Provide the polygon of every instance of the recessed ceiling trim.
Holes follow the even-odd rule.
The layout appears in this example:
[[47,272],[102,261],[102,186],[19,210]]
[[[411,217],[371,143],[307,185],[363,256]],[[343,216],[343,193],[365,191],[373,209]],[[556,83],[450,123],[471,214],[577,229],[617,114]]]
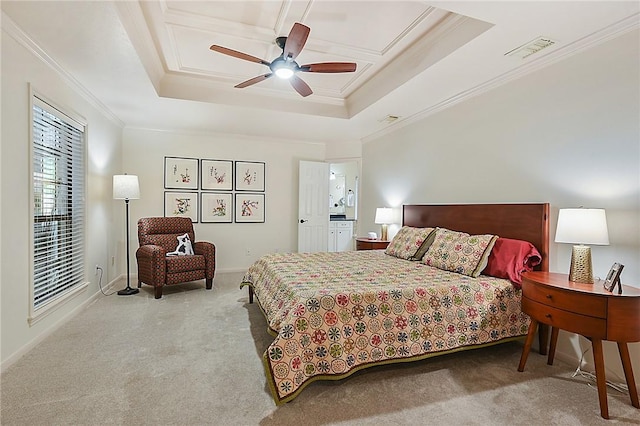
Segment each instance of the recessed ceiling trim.
[[453,13],[433,8],[429,8],[402,31],[392,40],[380,50],[367,48],[315,38],[309,39],[304,50],[317,51],[330,51],[334,53],[370,61],[377,61],[385,55],[397,47],[401,49],[408,47],[403,45],[403,40],[406,45],[406,37],[413,31],[420,31],[427,32],[435,27],[444,19]]
[[[421,24],[425,22],[428,17],[433,14],[437,9],[429,7],[410,24],[379,52],[382,55],[386,54],[386,53],[407,37],[408,34],[415,29]],[[444,11],[440,10],[444,15],[449,14],[449,12]],[[439,16],[438,19],[440,19],[444,16]]]
[[[209,16],[200,15],[185,11],[168,8],[160,11],[160,20],[166,25],[179,25],[187,27],[198,28],[202,30],[209,31],[214,27],[218,33],[251,39],[263,39],[263,37],[270,37],[275,38],[277,33],[276,28],[251,25],[239,22],[234,22]],[[144,7],[150,10],[153,8],[154,2],[148,2],[142,1]],[[247,34],[256,34],[259,36],[247,37]],[[167,2],[161,0],[164,5]],[[275,23],[278,22],[279,16]]]
[[313,6],[314,6],[315,0],[309,0],[305,9],[300,18],[300,23],[304,23],[307,19],[310,13]]
[[370,68],[374,66],[371,62],[367,63],[360,63],[358,72],[354,74],[352,78],[341,88],[341,92],[348,97],[361,85],[361,81],[362,81],[366,78],[364,77]]
[[[180,57],[180,53],[177,44],[176,35],[173,26],[166,25],[166,31],[167,43],[170,48],[166,49],[166,45],[162,44],[163,48],[164,49],[168,50],[163,52],[165,59],[170,70],[177,70],[181,69],[183,65]],[[173,65],[174,66],[169,65],[169,59]]]
[[[178,46],[177,36],[176,32],[180,30],[195,31],[205,34],[207,39],[211,40],[202,51],[202,55],[218,55],[209,50],[209,46],[216,43],[216,33],[178,24],[169,24],[166,26],[167,40],[171,47],[170,51],[164,53],[165,57],[171,58],[173,66],[168,66],[168,71],[180,71],[187,72],[192,71],[202,75],[216,75],[205,70],[192,67],[185,65],[180,58],[180,50]],[[262,50],[268,51],[267,57],[261,59],[270,60],[279,55],[280,51],[275,42],[266,43],[264,39],[258,39],[240,36],[235,38],[249,42],[256,45],[256,52]],[[274,53],[276,51],[279,53]]]
[[313,40],[309,40],[305,46],[303,53],[306,52],[326,52],[332,55],[336,55],[351,59],[369,61],[378,61],[382,57],[381,52],[376,50],[363,48],[339,43],[315,39]]
[[298,94],[294,91],[282,91],[263,87],[258,90],[236,89],[226,83],[219,82],[206,78],[189,75],[180,75],[173,73],[167,73],[162,80],[159,96],[170,98],[191,100],[205,102],[241,106],[251,105],[252,108],[265,109],[274,109],[275,104],[279,111],[339,118],[349,118],[345,100],[338,98],[324,96],[314,93],[313,97],[304,98],[302,103]]
[[115,2],[114,7],[127,34],[135,50],[139,56],[146,72],[150,79],[153,86],[157,92],[159,90],[160,82],[166,70],[164,62],[161,60],[155,41],[143,23],[145,22],[144,14],[138,2]]
[[280,34],[283,30],[283,29],[286,24],[286,19],[289,13],[291,5],[291,0],[286,0],[282,2],[281,7],[278,14],[274,28],[273,27],[274,33],[274,37],[276,37],[275,34]]

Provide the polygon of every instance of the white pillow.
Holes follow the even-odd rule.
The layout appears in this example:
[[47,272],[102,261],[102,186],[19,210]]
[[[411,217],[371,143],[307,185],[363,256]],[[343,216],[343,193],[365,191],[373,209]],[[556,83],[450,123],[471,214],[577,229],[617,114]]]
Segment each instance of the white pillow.
[[167,256],[186,255],[193,255],[194,253],[192,245],[188,233],[177,237],[178,243],[176,250],[172,252],[167,253]]

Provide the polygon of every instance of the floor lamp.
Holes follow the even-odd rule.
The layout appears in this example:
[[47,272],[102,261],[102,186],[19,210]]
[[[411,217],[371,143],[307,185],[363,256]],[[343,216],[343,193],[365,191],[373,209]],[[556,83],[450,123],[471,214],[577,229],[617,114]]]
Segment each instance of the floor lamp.
[[125,200],[126,212],[126,255],[127,277],[127,284],[126,288],[117,292],[118,295],[130,295],[138,293],[139,289],[130,287],[130,267],[129,244],[129,200],[134,199],[139,199],[140,197],[138,178],[137,176],[124,174],[125,175],[113,175],[113,198],[119,200]]

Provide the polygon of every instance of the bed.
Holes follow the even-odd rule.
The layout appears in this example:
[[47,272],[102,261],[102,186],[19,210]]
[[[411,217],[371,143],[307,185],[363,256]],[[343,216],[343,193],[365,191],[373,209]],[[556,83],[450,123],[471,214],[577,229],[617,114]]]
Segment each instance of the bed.
[[429,260],[449,231],[464,232],[472,236],[493,236],[484,256],[494,255],[496,237],[526,242],[540,255],[536,270],[548,271],[548,204],[491,204],[403,205],[403,227],[399,233],[420,231],[429,236],[431,247],[421,259],[390,256],[391,249],[329,253],[276,253],[263,256],[250,267],[243,278],[241,288],[248,285],[251,302],[254,296],[267,321],[269,331],[275,338],[262,356],[268,383],[277,405],[294,399],[308,384],[318,380],[339,380],[370,366],[413,361],[463,350],[487,346],[520,338],[527,334],[529,319],[520,309],[521,292],[516,284],[508,279],[484,275],[489,266],[471,276],[463,271],[432,266]]

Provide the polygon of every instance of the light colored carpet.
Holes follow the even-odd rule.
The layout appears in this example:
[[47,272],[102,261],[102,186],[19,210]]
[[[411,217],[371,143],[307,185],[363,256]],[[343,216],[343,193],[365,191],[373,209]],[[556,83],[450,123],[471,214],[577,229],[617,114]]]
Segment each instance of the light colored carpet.
[[162,300],[155,300],[150,287],[146,286],[135,296],[103,296],[10,367],[1,377],[1,425],[380,425],[557,425],[640,424],[640,410],[633,408],[627,395],[610,390],[608,399],[611,421],[600,418],[596,388],[580,378],[570,378],[574,368],[557,360],[554,366],[547,366],[545,357],[532,352],[524,373],[516,372],[522,343],[516,342],[409,363],[369,369],[337,382],[316,382],[310,385],[292,402],[276,408],[267,387],[261,357],[272,337],[266,332],[266,323],[257,305],[248,304],[247,290],[239,290],[241,274],[218,274],[212,291],[205,291],[203,282],[167,288]]

